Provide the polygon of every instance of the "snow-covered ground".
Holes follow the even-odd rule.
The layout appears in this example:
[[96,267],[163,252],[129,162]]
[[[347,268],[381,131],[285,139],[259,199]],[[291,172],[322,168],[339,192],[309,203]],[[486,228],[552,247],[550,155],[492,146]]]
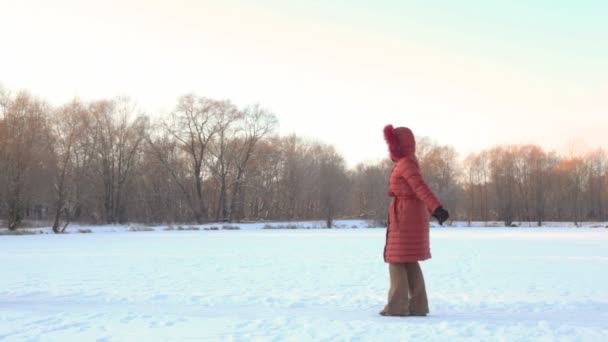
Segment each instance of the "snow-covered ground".
[[206,231],[166,231],[162,229],[148,232],[10,236],[0,236],[0,340],[62,341],[249,341],[253,340],[290,341],[358,340],[381,341],[470,341],[608,341],[608,229],[534,228],[447,228],[431,230],[433,259],[422,263],[430,298],[431,314],[427,317],[382,317],[377,314],[384,304],[388,285],[388,270],[382,259],[384,229],[290,230],[253,229]]

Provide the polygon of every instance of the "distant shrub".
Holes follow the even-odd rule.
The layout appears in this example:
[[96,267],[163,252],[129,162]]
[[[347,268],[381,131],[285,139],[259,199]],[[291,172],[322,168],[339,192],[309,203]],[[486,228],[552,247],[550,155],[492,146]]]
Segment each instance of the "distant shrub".
[[166,231],[199,231],[200,229],[199,227],[191,226],[186,227],[178,226],[177,228],[172,226],[169,226],[164,229]]
[[366,221],[366,228],[386,228],[387,226],[387,221],[385,220],[373,219],[375,220],[370,220]]
[[204,230],[207,231],[215,231],[219,230],[219,228],[215,226],[211,226],[213,227],[205,227]]
[[24,220],[20,223],[20,227],[25,228],[23,229],[32,228],[42,228],[50,226],[48,221],[40,220]]
[[151,231],[155,230],[151,227],[144,226],[139,224],[132,224],[134,225],[130,225],[128,230],[131,232],[145,232]]
[[239,226],[231,225],[223,225],[222,228],[222,230],[240,230],[240,227]]
[[[279,225],[273,225],[267,224],[262,228],[265,229],[296,229],[300,228],[295,224]],[[310,229],[310,227],[305,227],[306,229]]]
[[81,233],[85,234],[92,233],[92,230],[90,229],[79,229],[78,232]]
[[11,231],[7,229],[5,230],[0,230],[0,235],[4,235],[8,236],[13,235],[17,236],[20,235],[36,235],[37,233],[38,232],[27,230],[19,230]]

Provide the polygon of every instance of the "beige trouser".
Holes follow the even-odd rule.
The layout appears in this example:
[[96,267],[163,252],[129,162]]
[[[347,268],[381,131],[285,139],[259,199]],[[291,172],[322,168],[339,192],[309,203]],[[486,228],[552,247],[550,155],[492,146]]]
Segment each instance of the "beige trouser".
[[427,296],[422,271],[418,262],[413,262],[409,263],[389,263],[390,283],[390,287],[388,295],[388,303],[383,310],[388,314],[395,315],[424,315],[429,312]]

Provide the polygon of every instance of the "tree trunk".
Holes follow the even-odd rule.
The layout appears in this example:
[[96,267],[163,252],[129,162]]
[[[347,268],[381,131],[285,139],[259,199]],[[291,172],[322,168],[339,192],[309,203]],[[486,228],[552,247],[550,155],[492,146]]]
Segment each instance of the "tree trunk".
[[65,219],[65,223],[62,228],[61,231],[62,234],[63,232],[64,234],[65,230],[70,223],[71,222],[71,218],[69,209],[65,208],[67,209],[64,209]]
[[57,208],[55,212],[54,222],[52,228],[53,232],[56,233],[60,233],[60,227],[59,229],[60,223],[60,218],[63,205],[63,196],[60,195],[60,199],[59,199],[57,204]]
[[20,214],[20,210],[19,206],[14,199],[9,203],[8,216],[8,226],[9,230],[13,231],[16,230],[21,221],[22,218]]
[[333,224],[333,213],[331,209],[329,209],[327,210],[326,221],[326,227],[328,228],[332,228]]
[[241,201],[240,198],[242,177],[244,172],[242,167],[239,167],[238,170],[232,193],[229,216],[228,220],[231,222],[235,219],[235,215],[237,222],[239,219],[237,211],[242,207],[239,205]]
[[195,170],[195,182],[198,205],[195,212],[195,216],[197,221],[197,223],[201,224],[206,222],[208,218],[207,213],[207,208],[204,199],[202,191],[202,182],[200,174],[201,171],[199,166]]
[[16,230],[22,219],[21,210],[22,212],[20,194],[19,177],[17,177],[16,184],[13,184],[13,189],[10,189],[10,184],[9,187],[8,212],[8,228],[12,231]]
[[225,181],[222,176],[222,178],[220,182],[220,189],[218,203],[217,207],[216,216],[215,218],[217,222],[224,222],[228,220],[227,210],[226,191],[226,186]]

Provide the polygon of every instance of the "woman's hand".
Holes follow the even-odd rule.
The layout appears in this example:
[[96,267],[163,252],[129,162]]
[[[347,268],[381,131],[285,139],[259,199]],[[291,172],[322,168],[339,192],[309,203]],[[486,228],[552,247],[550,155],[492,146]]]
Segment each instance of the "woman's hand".
[[438,221],[441,226],[449,217],[449,212],[446,210],[441,206],[440,206],[433,212],[432,216],[436,218]]

